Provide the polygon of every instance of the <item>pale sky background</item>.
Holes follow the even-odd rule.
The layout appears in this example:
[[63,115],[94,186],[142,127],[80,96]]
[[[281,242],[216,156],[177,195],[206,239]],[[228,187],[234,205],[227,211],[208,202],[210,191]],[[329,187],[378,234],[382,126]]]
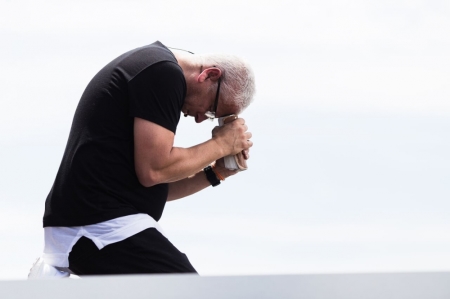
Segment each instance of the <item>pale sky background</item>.
[[[396,0],[352,1],[172,1],[40,1],[0,0],[0,241],[0,280],[25,279],[31,265],[43,250],[42,217],[45,199],[53,183],[64,150],[76,105],[87,83],[107,63],[124,52],[158,40],[167,45],[197,52],[223,52],[241,56],[250,62],[256,74],[257,90],[255,101],[243,115],[254,135],[249,170],[228,179],[219,186],[167,205],[161,223],[172,242],[187,255],[201,275],[429,271],[450,271],[450,1],[405,1]],[[176,145],[190,146],[208,139],[214,123],[195,124],[192,118],[182,118],[177,133]]]

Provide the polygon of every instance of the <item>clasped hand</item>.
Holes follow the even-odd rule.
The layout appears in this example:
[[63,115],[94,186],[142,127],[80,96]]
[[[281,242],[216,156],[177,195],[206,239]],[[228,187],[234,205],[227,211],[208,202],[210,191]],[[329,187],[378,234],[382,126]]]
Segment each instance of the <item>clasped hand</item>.
[[235,120],[220,127],[216,126],[212,132],[212,138],[218,142],[223,152],[223,156],[234,155],[242,151],[247,160],[248,158],[249,148],[253,146],[253,142],[251,141],[252,133],[248,131],[248,128],[243,118],[239,118]]

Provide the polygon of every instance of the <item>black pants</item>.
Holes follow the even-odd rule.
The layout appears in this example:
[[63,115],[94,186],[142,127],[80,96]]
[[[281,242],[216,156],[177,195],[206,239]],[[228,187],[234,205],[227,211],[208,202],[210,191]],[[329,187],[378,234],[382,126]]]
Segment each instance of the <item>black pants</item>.
[[189,261],[186,255],[178,250],[173,244],[158,231],[154,228],[149,228],[122,241],[108,245],[99,250],[91,240],[85,237],[80,238],[73,248],[69,256],[69,267],[72,272],[80,276],[87,275],[118,274],[161,273],[197,273]]

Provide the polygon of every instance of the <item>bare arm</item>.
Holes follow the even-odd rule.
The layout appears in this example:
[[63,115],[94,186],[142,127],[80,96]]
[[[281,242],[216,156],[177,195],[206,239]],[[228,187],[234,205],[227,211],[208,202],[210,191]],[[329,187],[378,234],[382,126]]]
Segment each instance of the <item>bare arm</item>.
[[174,133],[152,122],[139,118],[135,118],[134,123],[134,139],[135,167],[137,176],[141,184],[147,187],[162,183],[169,183],[178,181],[184,179],[224,156],[246,150],[252,146],[252,142],[247,140],[251,138],[251,133],[247,131],[247,127],[243,119],[239,119],[218,129],[214,130],[212,138],[201,144],[188,148],[173,147],[174,137]]
[[[210,186],[210,183],[207,179],[205,173],[201,170],[191,177],[175,182],[169,184],[169,191],[167,201],[179,199],[188,196],[204,189],[205,188]],[[237,171],[233,170],[229,170],[224,167],[224,162],[222,158],[216,162],[215,166],[214,171],[219,173],[222,177],[226,178],[237,173]],[[248,152],[246,151],[245,159],[249,158],[248,157]]]

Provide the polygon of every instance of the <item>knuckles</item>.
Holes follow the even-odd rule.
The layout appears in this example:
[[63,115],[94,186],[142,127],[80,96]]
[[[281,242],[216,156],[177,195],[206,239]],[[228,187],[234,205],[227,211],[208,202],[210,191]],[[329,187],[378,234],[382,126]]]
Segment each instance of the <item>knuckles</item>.
[[229,141],[224,143],[224,145],[227,144],[230,149],[233,153],[237,153],[243,150],[247,150],[246,155],[248,159],[248,150],[253,144],[253,142],[249,140],[252,136],[252,132],[248,132],[248,127],[245,123],[245,121],[243,118],[239,118],[229,123],[227,123],[220,127],[219,126],[215,126],[212,131],[212,135],[218,137],[224,138],[223,141],[227,140]]

